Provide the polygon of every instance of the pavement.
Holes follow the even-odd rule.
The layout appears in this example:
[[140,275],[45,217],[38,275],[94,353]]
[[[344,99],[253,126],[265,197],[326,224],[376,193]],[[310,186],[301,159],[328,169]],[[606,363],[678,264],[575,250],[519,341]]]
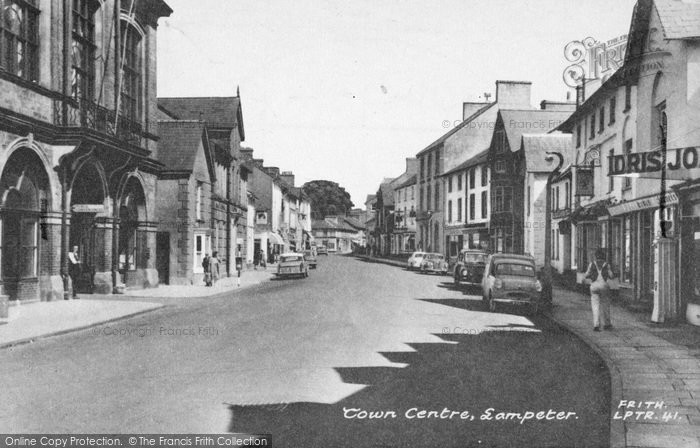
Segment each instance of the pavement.
[[34,341],[39,339],[85,329],[101,324],[131,317],[181,302],[186,299],[201,298],[236,292],[264,282],[272,278],[276,266],[272,265],[264,269],[243,271],[239,286],[237,277],[221,278],[212,288],[201,285],[162,285],[157,288],[137,290],[127,290],[124,295],[81,294],[78,300],[20,303],[10,307],[8,319],[0,319],[0,349]]
[[[680,323],[673,326],[661,326],[650,322],[649,317],[642,313],[635,313],[614,302],[611,307],[613,330],[594,332],[589,296],[569,290],[555,287],[553,293],[553,308],[548,316],[575,334],[590,346],[606,363],[610,374],[611,386],[611,423],[610,446],[614,448],[622,447],[635,448],[700,448],[700,328],[688,324]],[[369,261],[403,267],[404,263],[379,258],[360,256]]]

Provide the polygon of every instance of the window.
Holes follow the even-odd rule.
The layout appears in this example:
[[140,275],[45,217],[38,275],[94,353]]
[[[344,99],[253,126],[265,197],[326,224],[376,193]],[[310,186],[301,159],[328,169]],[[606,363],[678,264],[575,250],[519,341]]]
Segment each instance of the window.
[[209,237],[203,234],[195,234],[194,249],[193,272],[196,273],[203,273],[203,268],[202,263],[204,256],[207,252],[207,247],[209,242],[210,244]]
[[504,152],[506,149],[506,143],[505,132],[503,131],[497,131],[495,136],[496,146],[496,151],[499,152]]
[[481,184],[482,186],[486,186],[488,183],[488,167],[482,165],[480,169],[481,169]]
[[132,25],[130,26],[123,22],[121,32],[122,40],[120,48],[124,56],[121,89],[121,112],[125,118],[138,122],[141,122],[142,92],[142,69],[141,46],[141,36]]
[[610,149],[609,153],[609,157],[608,160],[610,165],[608,169],[608,179],[609,183],[608,188],[608,192],[612,192],[614,189],[614,177],[610,173],[612,169],[613,158],[615,154],[615,153],[614,149]]
[[452,222],[452,200],[448,201],[448,222]]
[[469,171],[469,188],[474,190],[475,186],[476,168],[471,168]]
[[558,185],[555,190],[555,201],[553,209],[555,210],[559,210],[560,198],[560,188]]
[[427,186],[426,195],[426,210],[430,210],[431,208],[431,202],[432,198],[431,193],[432,192],[431,187],[430,185]]
[[458,173],[457,178],[457,190],[460,191],[462,190],[462,173]]
[[195,212],[196,220],[201,221],[202,219],[202,197],[203,183],[198,181],[196,189],[195,206]]
[[72,13],[73,21],[71,57],[72,61],[71,84],[71,96],[75,99],[82,99],[93,100],[95,91],[95,29],[94,14],[100,4],[91,0],[73,0],[73,9]]
[[578,149],[581,145],[582,137],[582,125],[580,124],[578,124],[576,128],[576,146]]
[[0,0],[0,69],[29,81],[38,81],[38,40],[39,36],[38,23],[39,10],[36,6],[36,0]]
[[[624,152],[626,159],[629,159],[629,154],[633,153],[632,152],[633,146],[633,139],[627,139],[629,140],[625,141]],[[631,178],[629,177],[624,177],[623,184],[623,189],[627,189],[631,188]]]
[[599,133],[603,133],[605,126],[605,111],[604,107],[601,107],[599,114]]
[[497,160],[495,163],[495,168],[496,172],[502,174],[506,172],[506,164],[504,160]]
[[504,212],[511,211],[512,207],[512,192],[511,187],[496,187],[494,191],[494,197],[493,212]]
[[440,201],[439,184],[435,184],[435,208],[437,212],[440,209],[439,204],[440,206]]
[[616,96],[614,96],[610,98],[609,107],[609,125],[611,125],[615,123],[616,119]]
[[459,198],[457,202],[457,220],[458,222],[462,222],[462,213],[463,207],[462,198]]
[[488,192],[484,191],[481,194],[481,215],[482,219],[486,219],[487,218],[488,208],[488,200],[487,193]]
[[420,162],[420,176],[422,180],[425,176],[425,158],[423,157],[421,157]]
[[448,177],[448,191],[450,194],[453,190],[453,177],[452,175]]
[[432,172],[432,153],[430,154],[428,154],[427,165],[427,177],[430,177]]
[[435,173],[436,175],[439,174],[439,169],[440,151],[438,148],[435,153]]
[[412,201],[415,200],[415,187],[413,186],[410,187],[411,195],[411,199]]
[[595,127],[596,123],[595,116],[595,112],[590,118],[590,139],[594,139],[595,137]]
[[631,108],[631,100],[632,86],[630,85],[626,85],[625,88],[625,112],[630,110]]
[[470,216],[469,219],[473,221],[474,220],[475,220],[476,213],[475,194],[470,194],[469,201],[469,212]]
[[570,206],[570,185],[567,181],[565,184],[565,209],[568,209]]
[[526,201],[527,207],[527,216],[530,216],[531,214],[531,186],[528,185],[527,190],[527,197]]
[[425,202],[424,194],[424,190],[422,186],[420,187],[419,196],[419,202],[420,200],[419,208],[423,210],[423,209],[427,209]]

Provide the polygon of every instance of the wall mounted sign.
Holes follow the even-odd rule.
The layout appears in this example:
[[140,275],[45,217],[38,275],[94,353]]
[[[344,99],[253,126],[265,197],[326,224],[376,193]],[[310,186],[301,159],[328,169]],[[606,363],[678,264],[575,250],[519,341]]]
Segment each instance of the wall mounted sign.
[[576,172],[576,191],[575,196],[594,196],[594,174],[593,169],[587,168],[579,167]]
[[72,213],[101,213],[105,212],[105,208],[103,204],[75,204],[71,206]]
[[637,153],[633,153],[621,155],[613,155],[608,157],[609,163],[609,167],[608,176],[622,176],[659,178],[663,169],[666,169],[669,179],[682,179],[690,175],[686,171],[700,167],[700,149],[697,147],[686,147],[684,148],[667,149],[666,154],[667,158],[665,167],[663,165],[663,152],[659,150]]

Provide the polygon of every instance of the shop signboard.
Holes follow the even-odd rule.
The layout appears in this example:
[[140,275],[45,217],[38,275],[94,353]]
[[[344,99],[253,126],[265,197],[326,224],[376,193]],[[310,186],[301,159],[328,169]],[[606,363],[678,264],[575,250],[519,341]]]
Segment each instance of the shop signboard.
[[663,151],[659,149],[652,151],[608,156],[609,164],[608,176],[618,176],[661,179],[662,171],[666,171],[666,178],[670,180],[687,180],[697,178],[700,173],[700,147],[692,147],[675,148],[666,150],[666,164],[663,163]]

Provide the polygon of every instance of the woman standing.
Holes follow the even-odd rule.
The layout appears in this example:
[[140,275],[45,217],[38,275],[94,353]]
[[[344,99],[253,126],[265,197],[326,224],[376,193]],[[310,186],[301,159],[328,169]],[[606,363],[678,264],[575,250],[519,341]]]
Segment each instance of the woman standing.
[[612,329],[610,317],[610,288],[607,281],[614,276],[606,260],[605,250],[597,249],[595,255],[595,261],[590,264],[586,273],[586,278],[592,281],[590,288],[593,319],[594,331],[600,331],[601,320],[603,321],[604,329]]
[[220,267],[220,262],[218,259],[218,252],[214,251],[209,262],[209,267],[211,275],[211,285],[214,286],[219,277],[220,273],[219,271]]

